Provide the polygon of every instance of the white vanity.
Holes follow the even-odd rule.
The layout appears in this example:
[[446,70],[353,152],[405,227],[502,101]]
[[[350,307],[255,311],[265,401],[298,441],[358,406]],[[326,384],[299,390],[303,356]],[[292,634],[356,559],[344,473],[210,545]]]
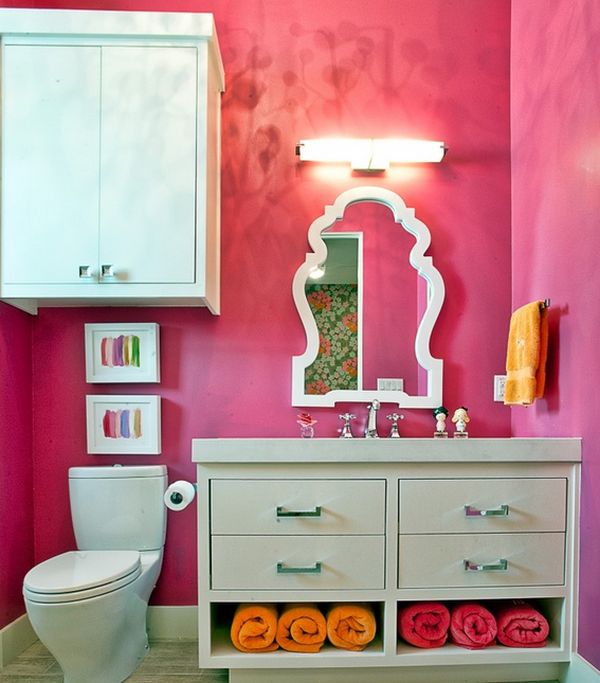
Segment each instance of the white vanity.
[[[199,667],[230,669],[230,682],[333,681],[449,682],[449,669],[464,682],[558,678],[571,656],[575,644],[580,439],[355,439],[194,439],[191,459],[196,463],[198,488]],[[373,607],[379,624],[376,639],[363,652],[349,652],[326,645],[315,655],[282,651],[257,654],[239,653],[231,643],[229,633],[234,606],[249,602],[281,605],[292,602],[309,602],[324,606],[339,602],[364,602]],[[424,651],[399,641],[396,628],[398,607],[407,602],[437,600],[450,604],[468,599],[492,606],[505,599],[533,600],[551,624],[550,640],[546,648],[532,649],[495,646],[476,651],[450,645]]]

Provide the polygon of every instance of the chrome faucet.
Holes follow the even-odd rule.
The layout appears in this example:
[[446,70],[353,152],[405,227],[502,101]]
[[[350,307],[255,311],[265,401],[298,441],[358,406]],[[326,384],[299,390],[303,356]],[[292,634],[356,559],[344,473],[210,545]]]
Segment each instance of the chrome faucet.
[[364,434],[365,438],[380,438],[377,430],[377,412],[380,408],[380,404],[379,400],[375,399],[368,405],[368,416],[367,425]]

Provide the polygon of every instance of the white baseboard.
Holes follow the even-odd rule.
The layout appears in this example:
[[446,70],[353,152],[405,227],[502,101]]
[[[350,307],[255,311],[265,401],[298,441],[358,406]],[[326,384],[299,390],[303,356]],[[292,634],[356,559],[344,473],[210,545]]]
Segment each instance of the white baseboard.
[[600,683],[600,672],[584,658],[577,654],[573,654],[570,664],[562,683]]
[[26,613],[0,630],[0,670],[8,665],[26,649],[36,641],[37,637],[32,628]]
[[195,606],[154,606],[150,605],[148,609],[147,621],[148,635],[150,641],[163,640],[192,640],[196,641],[198,638],[198,608]]

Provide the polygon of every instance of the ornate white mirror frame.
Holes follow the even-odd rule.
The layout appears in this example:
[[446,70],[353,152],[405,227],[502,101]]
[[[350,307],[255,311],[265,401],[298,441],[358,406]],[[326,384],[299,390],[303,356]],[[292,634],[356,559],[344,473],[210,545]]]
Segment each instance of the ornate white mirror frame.
[[[292,406],[332,406],[339,402],[352,402],[378,400],[382,402],[397,403],[400,408],[434,408],[442,404],[443,360],[432,357],[429,347],[432,331],[442,306],[445,294],[444,283],[440,273],[433,265],[431,256],[424,256],[431,242],[431,235],[426,225],[415,217],[415,210],[407,207],[403,200],[395,193],[384,188],[364,186],[348,190],[339,195],[333,205],[325,206],[324,213],[311,224],[308,233],[308,242],[313,251],[306,254],[304,263],[299,267],[294,277],[292,289],[294,301],[305,330],[307,345],[303,355],[292,357]],[[319,331],[307,299],[305,288],[309,275],[327,259],[327,247],[321,234],[343,218],[346,208],[358,202],[375,202],[385,205],[391,210],[394,220],[416,239],[409,255],[409,263],[425,281],[427,286],[427,305],[416,332],[414,348],[417,362],[427,374],[427,392],[417,397],[399,390],[347,389],[332,390],[324,394],[307,394],[305,388],[305,371],[315,360],[319,352]]]

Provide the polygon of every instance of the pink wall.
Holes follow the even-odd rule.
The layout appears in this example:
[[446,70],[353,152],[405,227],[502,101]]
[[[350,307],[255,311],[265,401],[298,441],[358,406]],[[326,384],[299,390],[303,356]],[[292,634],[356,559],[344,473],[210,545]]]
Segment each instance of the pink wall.
[[24,574],[32,565],[34,554],[33,519],[31,414],[32,410],[31,389],[31,317],[4,304],[0,304],[0,550],[0,629],[21,615],[23,611],[21,588]]
[[[171,478],[194,478],[189,441],[194,437],[297,436],[296,410],[290,406],[291,357],[304,351],[304,336],[291,296],[292,277],[307,249],[306,232],[312,220],[343,190],[362,184],[379,184],[398,192],[432,231],[431,254],[446,283],[448,295],[432,344],[433,355],[445,358],[445,402],[450,410],[464,404],[471,409],[473,436],[509,436],[509,410],[492,402],[492,375],[503,370],[507,319],[510,312],[509,7],[505,0],[404,0],[398,3],[372,0],[366,18],[364,0],[206,0],[201,7],[190,1],[86,3],[77,6],[129,9],[200,10],[215,12],[228,86],[223,100],[222,315],[216,319],[203,309],[44,309],[33,322],[34,428],[36,562],[71,547],[66,471],[70,465],[121,462],[123,458],[85,455],[84,398],[86,393],[156,392],[163,396],[163,453],[159,457],[129,458],[131,462],[161,462],[167,464]],[[392,170],[385,176],[353,177],[348,169],[300,168],[293,153],[297,139],[334,133],[352,135],[405,135],[445,140],[451,148],[443,164]],[[83,325],[85,321],[156,321],[161,325],[162,381],[159,386],[90,386],[84,380]],[[193,509],[170,514],[165,564],[153,602],[170,605],[195,603],[195,521]],[[367,412],[363,404],[315,411],[318,436],[337,436],[338,413],[349,407],[364,420]],[[405,436],[430,436],[435,424],[429,411],[407,411],[401,430]]]
[[598,79],[600,17],[596,0],[523,0],[513,3],[511,67],[513,202],[513,302],[516,306],[534,298],[551,297],[550,322],[551,331],[547,397],[530,409],[512,409],[513,433],[524,436],[583,436],[579,653],[600,669],[600,492],[600,465],[595,404],[600,367],[597,341],[600,330],[596,294],[600,286],[598,217],[600,213],[600,136],[598,126],[600,87]]

